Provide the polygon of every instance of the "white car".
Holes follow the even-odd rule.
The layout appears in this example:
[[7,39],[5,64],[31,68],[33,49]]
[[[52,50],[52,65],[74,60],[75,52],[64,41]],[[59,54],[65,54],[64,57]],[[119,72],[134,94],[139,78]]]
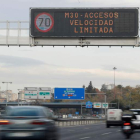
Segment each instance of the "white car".
[[134,112],[133,113],[131,121],[133,128],[134,129],[140,129],[140,109],[131,109],[130,111]]

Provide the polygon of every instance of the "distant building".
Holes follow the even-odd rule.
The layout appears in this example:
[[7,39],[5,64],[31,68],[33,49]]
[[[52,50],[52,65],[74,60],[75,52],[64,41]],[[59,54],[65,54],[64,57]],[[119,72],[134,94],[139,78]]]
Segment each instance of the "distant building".
[[112,90],[114,88],[114,84],[103,84],[102,86],[102,90]]
[[11,93],[11,99],[10,97],[11,100],[9,101],[13,101],[17,100],[18,96],[16,93]]
[[17,94],[12,92],[12,90],[7,90],[9,91],[0,91],[0,99],[6,99],[8,96],[8,100],[6,101],[13,101],[17,100]]
[[136,85],[136,88],[140,88],[140,85]]
[[108,87],[108,89],[112,90],[114,88],[114,84],[109,84]]
[[6,98],[6,91],[0,91],[0,98]]
[[24,90],[20,91],[19,92],[19,100],[24,100]]

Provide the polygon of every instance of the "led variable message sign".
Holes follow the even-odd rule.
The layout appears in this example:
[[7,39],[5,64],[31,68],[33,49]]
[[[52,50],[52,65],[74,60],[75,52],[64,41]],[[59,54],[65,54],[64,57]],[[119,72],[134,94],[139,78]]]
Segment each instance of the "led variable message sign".
[[33,37],[137,37],[138,35],[138,9],[136,8],[119,8],[97,9],[88,8],[82,9],[51,9],[43,9],[31,8],[30,31],[30,35]]

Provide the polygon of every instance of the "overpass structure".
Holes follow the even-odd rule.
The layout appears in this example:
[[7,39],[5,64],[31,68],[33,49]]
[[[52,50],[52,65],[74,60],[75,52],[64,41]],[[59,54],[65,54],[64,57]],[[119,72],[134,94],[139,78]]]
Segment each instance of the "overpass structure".
[[37,46],[59,46],[81,46],[81,47],[88,46],[110,46],[108,47],[115,46],[122,46],[120,47],[127,46],[139,47],[140,45],[140,40],[139,36],[130,38],[126,37],[120,38],[111,38],[107,37],[93,38],[85,37],[87,38],[78,37],[80,38],[73,38],[69,37],[65,38],[59,37],[60,38],[54,37],[56,38],[49,37],[45,38],[47,37],[42,38],[30,37],[30,32],[29,21],[0,21],[0,46],[22,46],[32,46],[30,47]]
[[[26,103],[18,104],[18,102],[9,102],[8,101],[7,106],[18,106],[16,105],[25,106],[33,106],[31,105],[35,106],[33,105],[37,106],[39,105],[50,108],[57,112],[59,112],[59,109],[66,108],[71,109],[69,108],[73,109],[76,109],[79,113],[80,111],[82,115],[83,113],[83,112],[86,108],[86,103],[38,103],[40,104],[34,103]],[[98,112],[103,113],[103,109],[106,115],[106,108],[93,108],[93,105],[92,108],[90,108],[91,111],[95,111]],[[5,106],[6,108],[6,103],[0,103],[0,110],[4,110]],[[117,103],[111,103],[113,104],[109,104],[109,108],[117,108]],[[116,106],[111,106],[114,105]]]
[[[21,103],[18,105],[22,106],[20,105],[24,106],[25,104],[25,106],[38,105],[45,106],[51,108],[81,108],[81,105],[84,109],[86,105],[86,103],[42,103],[38,104],[32,103],[22,103],[21,105]],[[7,106],[17,106],[18,104],[18,102],[9,102],[8,101]],[[116,105],[118,103],[111,103],[110,105],[109,103],[109,108],[115,108],[115,106],[114,107],[111,105]],[[5,107],[6,105],[6,103],[0,103],[0,107]]]

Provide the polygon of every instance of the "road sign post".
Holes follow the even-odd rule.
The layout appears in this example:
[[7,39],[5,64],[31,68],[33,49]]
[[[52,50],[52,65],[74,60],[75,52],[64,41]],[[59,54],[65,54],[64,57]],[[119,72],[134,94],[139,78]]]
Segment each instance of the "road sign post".
[[24,90],[24,98],[27,99],[37,99],[35,100],[40,99],[50,99],[51,97],[51,88],[49,87],[25,87]]
[[81,116],[82,114],[82,102],[81,104]]
[[86,101],[86,108],[92,108],[92,102],[88,101],[87,103]]
[[84,100],[85,98],[85,89],[83,88],[54,88],[54,99],[57,100]]
[[51,97],[51,88],[49,87],[39,87],[38,90],[38,99],[50,99]]
[[101,102],[94,102],[93,104],[93,108],[101,108],[102,106]]
[[24,90],[24,98],[27,99],[37,99],[38,88],[36,87],[25,87]]
[[76,115],[79,115],[79,112],[75,112]]
[[105,96],[105,118],[107,118],[106,109],[106,93]]

